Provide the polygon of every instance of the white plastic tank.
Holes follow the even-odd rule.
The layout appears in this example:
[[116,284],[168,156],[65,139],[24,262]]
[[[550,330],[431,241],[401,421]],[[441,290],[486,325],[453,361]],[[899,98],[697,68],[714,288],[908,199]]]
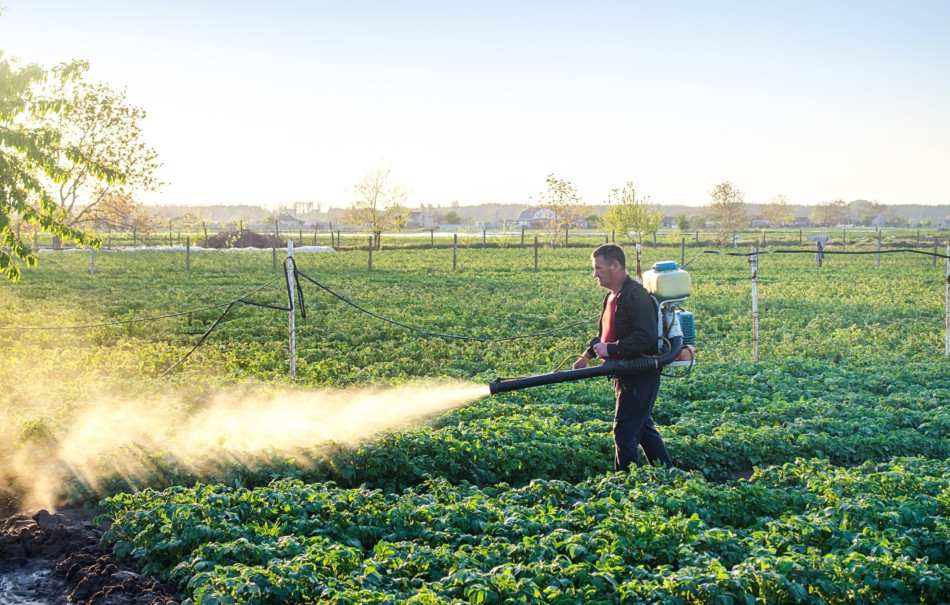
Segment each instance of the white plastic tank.
[[652,268],[643,273],[643,287],[661,302],[687,298],[691,293],[691,282],[689,273],[679,267],[678,263],[674,261],[661,261],[654,264]]

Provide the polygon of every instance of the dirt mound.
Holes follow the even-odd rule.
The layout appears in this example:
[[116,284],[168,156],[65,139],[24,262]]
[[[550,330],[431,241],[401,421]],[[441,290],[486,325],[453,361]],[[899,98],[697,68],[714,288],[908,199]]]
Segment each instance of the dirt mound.
[[0,605],[38,604],[107,605],[177,605],[180,599],[174,586],[138,574],[131,559],[123,561],[98,546],[106,527],[95,523],[96,511],[88,509],[72,509],[53,514],[43,509],[35,513],[20,513],[4,515],[0,524]]
[[233,230],[218,233],[207,238],[201,245],[208,248],[259,248],[282,247],[286,244],[281,244],[275,236],[261,234],[249,229]]

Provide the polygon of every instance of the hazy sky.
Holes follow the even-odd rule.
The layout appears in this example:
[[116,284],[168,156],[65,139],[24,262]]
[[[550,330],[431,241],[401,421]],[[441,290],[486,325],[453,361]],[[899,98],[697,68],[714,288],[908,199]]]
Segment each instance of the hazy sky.
[[706,204],[713,186],[728,179],[754,204],[784,193],[795,205],[862,198],[887,203],[950,203],[950,0],[744,1],[427,2],[183,0],[0,0],[0,51],[48,67],[72,58],[91,62],[88,79],[126,89],[131,102],[147,110],[146,137],[165,163],[160,176],[171,183],[154,202],[274,204],[294,200],[345,206],[359,176],[381,164],[413,192],[408,205],[526,201],[544,190],[547,173],[571,182],[587,204],[603,203],[611,190],[632,180],[638,193],[659,204]]

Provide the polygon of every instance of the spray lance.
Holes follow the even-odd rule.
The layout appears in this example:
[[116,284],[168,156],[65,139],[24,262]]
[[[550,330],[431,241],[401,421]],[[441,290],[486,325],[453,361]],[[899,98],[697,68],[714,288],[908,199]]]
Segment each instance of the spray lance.
[[690,275],[674,261],[656,262],[651,269],[644,272],[642,282],[645,289],[657,300],[658,306],[659,355],[654,356],[620,360],[607,360],[602,364],[583,368],[552,372],[528,377],[506,379],[500,377],[489,383],[491,395],[538,386],[572,381],[603,376],[626,376],[659,370],[668,367],[692,367],[695,363],[695,326],[693,314],[678,307],[691,293]]

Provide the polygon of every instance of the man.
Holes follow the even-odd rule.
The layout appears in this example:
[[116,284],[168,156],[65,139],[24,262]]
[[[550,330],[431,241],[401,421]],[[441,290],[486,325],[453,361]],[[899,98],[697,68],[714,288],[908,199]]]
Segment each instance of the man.
[[[640,284],[627,274],[625,254],[621,247],[613,244],[603,244],[592,252],[593,274],[601,286],[610,291],[604,301],[598,336],[593,339],[590,346],[573,365],[574,369],[584,368],[593,357],[620,359],[656,354],[658,350],[658,309],[655,300]],[[643,447],[648,463],[672,467],[672,462],[661,437],[654,426],[651,415],[660,384],[660,370],[623,377],[612,377],[616,400],[613,434],[615,446],[614,469],[628,471],[631,463],[639,464],[639,447]]]

